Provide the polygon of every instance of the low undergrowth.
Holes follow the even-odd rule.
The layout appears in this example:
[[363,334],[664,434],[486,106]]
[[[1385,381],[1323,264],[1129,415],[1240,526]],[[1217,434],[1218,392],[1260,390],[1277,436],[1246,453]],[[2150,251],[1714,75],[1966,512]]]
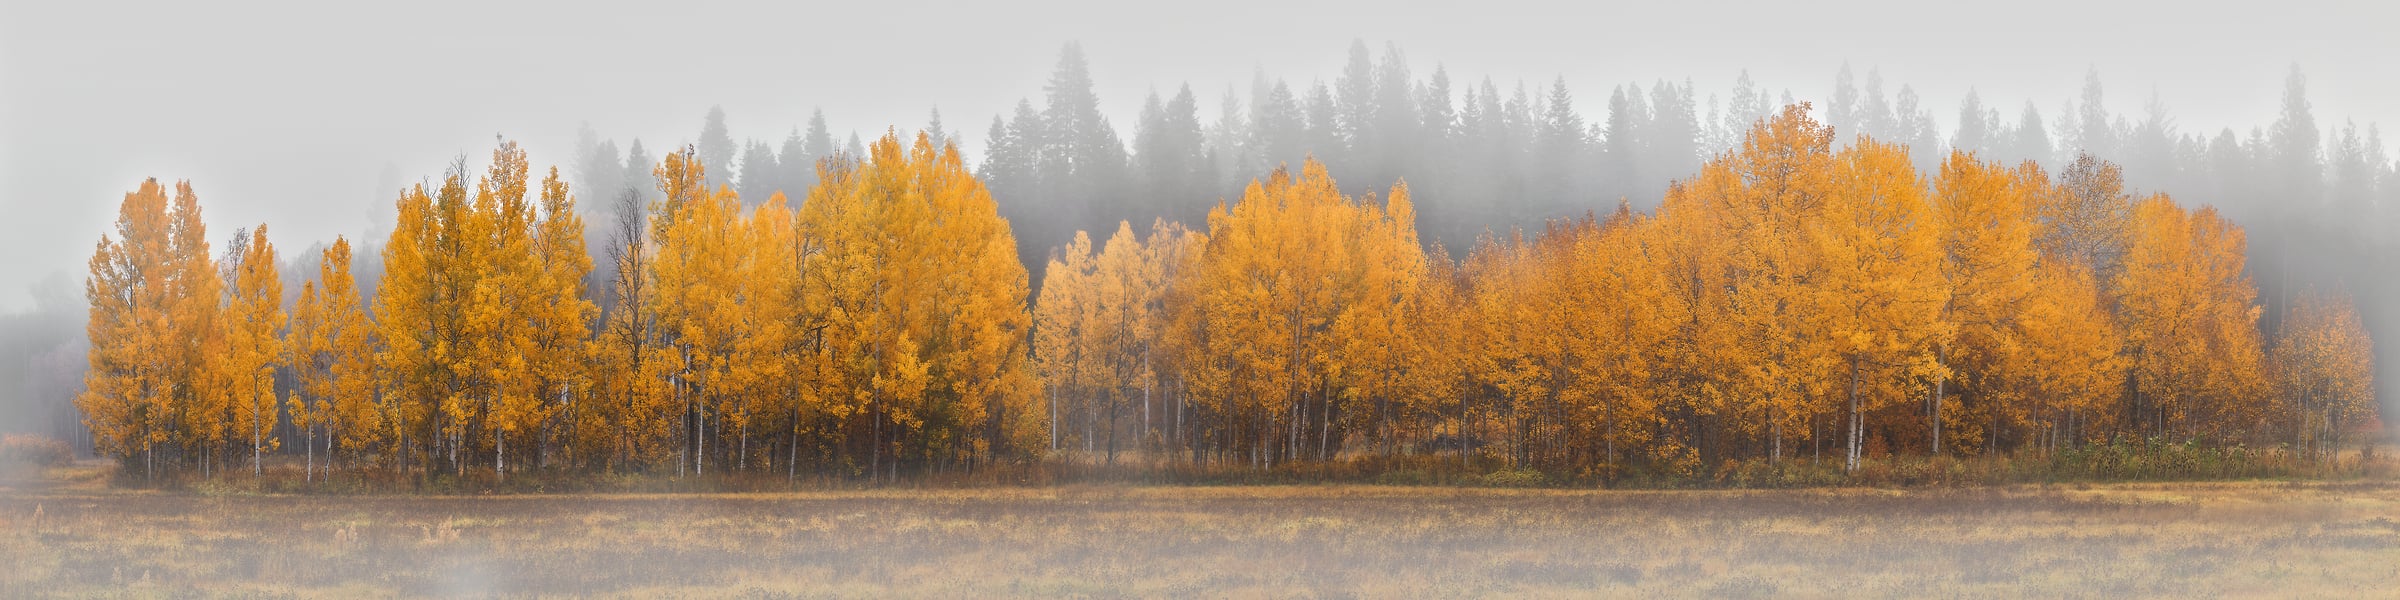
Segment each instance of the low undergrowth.
[[111,482],[119,487],[189,491],[209,495],[302,494],[392,494],[709,493],[881,488],[1047,487],[1065,485],[1292,485],[1337,484],[1494,488],[1765,489],[1844,487],[1963,487],[2037,483],[2086,483],[2240,480],[2371,480],[2400,478],[2400,462],[2369,449],[2312,459],[2278,447],[2217,446],[2151,439],[2116,442],[2044,453],[1972,457],[1889,455],[1864,458],[1857,470],[1845,470],[1839,459],[1806,456],[1718,461],[1713,465],[1692,460],[1561,469],[1512,464],[1503,457],[1447,454],[1367,455],[1268,466],[1246,462],[1198,463],[1122,454],[1114,464],[1063,457],[1037,462],[1016,462],[868,476],[846,476],[757,470],[692,474],[669,471],[601,472],[567,468],[532,468],[499,475],[488,468],[428,473],[382,469],[349,469],[303,475],[300,465],[272,463],[257,476],[244,469],[205,476],[188,472],[144,480],[139,470],[117,469]]

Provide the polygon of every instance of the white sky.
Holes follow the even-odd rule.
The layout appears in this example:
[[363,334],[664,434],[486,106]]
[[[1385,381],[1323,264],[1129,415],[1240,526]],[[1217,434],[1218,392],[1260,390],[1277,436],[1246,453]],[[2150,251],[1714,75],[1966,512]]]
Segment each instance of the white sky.
[[1841,63],[1881,68],[1889,93],[1912,83],[1946,129],[1969,86],[2010,117],[2030,98],[2051,118],[2093,68],[2103,76],[2112,113],[2137,113],[2154,90],[2186,132],[2263,125],[2274,119],[2284,71],[2295,62],[2307,72],[2320,125],[2379,122],[2400,129],[2400,36],[2391,35],[2400,10],[2379,2],[2151,3],[2019,1],[1962,11],[1920,2],[1748,2],[1595,8],[1586,3],[1478,2],[1469,7],[1401,8],[1384,3],[1207,1],[1169,10],[1123,2],[853,3],[824,7],[684,2],[601,3],[403,2],[356,7],[327,2],[141,2],[0,0],[0,311],[28,307],[27,285],[55,271],[77,276],[123,195],[146,176],[194,180],[218,245],[237,227],[266,222],[287,257],[314,242],[365,231],[372,205],[389,204],[378,180],[390,167],[408,181],[436,174],[453,155],[486,156],[497,133],[525,141],[536,165],[567,164],[575,129],[584,121],[621,143],[636,136],[655,151],[693,138],[708,105],[723,104],[736,136],[777,138],[822,106],[838,135],[920,127],[931,107],[978,152],[990,118],[1040,90],[1063,42],[1083,42],[1106,110],[1127,139],[1144,92],[1192,83],[1210,120],[1226,84],[1247,85],[1254,68],[1303,84],[1336,76],[1351,39],[1399,43],[1421,77],[1443,62],[1457,81],[1491,76],[1504,87],[1565,77],[1589,120],[1601,117],[1610,84],[1691,78],[1706,98],[1746,67],[1763,86],[1821,98]]

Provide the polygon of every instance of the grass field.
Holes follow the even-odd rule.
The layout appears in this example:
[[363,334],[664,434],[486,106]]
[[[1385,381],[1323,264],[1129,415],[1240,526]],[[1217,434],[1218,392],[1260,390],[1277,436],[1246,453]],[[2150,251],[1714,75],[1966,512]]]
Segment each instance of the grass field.
[[2387,597],[2400,592],[2400,484],[2266,482],[1741,491],[1583,491],[1351,486],[994,488],[701,495],[343,496],[218,495],[111,490],[95,474],[52,476],[0,488],[0,589],[9,597],[613,595],[643,597],[1157,597],[1692,596],[1715,597]]

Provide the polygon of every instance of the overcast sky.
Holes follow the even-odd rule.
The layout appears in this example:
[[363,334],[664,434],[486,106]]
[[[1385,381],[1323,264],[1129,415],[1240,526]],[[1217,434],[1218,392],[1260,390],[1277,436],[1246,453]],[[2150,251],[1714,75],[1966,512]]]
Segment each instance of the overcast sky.
[[1170,10],[1117,2],[979,3],[849,2],[823,7],[698,2],[576,3],[445,2],[144,2],[0,0],[0,234],[0,311],[29,306],[28,286],[54,271],[77,277],[124,194],[147,176],[194,181],[218,246],[238,227],[265,222],[286,256],[337,234],[356,236],[368,228],[370,204],[389,204],[387,171],[408,182],[436,174],[457,153],[486,156],[497,133],[524,141],[536,165],[565,164],[579,123],[621,141],[638,137],[655,151],[695,138],[707,107],[722,104],[736,137],[780,137],[821,106],[838,135],[920,127],[931,107],[979,153],[987,124],[1021,97],[1037,96],[1063,42],[1083,43],[1105,108],[1127,139],[1144,92],[1190,82],[1210,120],[1226,84],[1247,85],[1255,68],[1298,84],[1335,77],[1351,39],[1400,45],[1421,76],[1439,62],[1457,79],[1568,81],[1587,119],[1600,118],[1610,84],[1691,78],[1702,95],[1724,91],[1743,68],[1766,87],[1822,98],[1841,64],[1881,68],[1890,92],[1912,83],[1947,131],[1970,86],[2010,117],[2030,98],[2051,118],[2094,68],[2107,84],[2110,111],[2135,114],[2155,91],[2185,132],[2243,129],[2273,121],[2284,73],[2295,62],[2307,72],[2319,123],[2400,124],[2400,16],[2390,3],[2299,1],[2196,7],[2186,3],[1994,2],[1979,10],[1933,8],[1922,2],[1768,2],[1591,8],[1588,2],[1530,3],[1478,2],[1465,9],[1404,10],[1379,2],[1189,2]]

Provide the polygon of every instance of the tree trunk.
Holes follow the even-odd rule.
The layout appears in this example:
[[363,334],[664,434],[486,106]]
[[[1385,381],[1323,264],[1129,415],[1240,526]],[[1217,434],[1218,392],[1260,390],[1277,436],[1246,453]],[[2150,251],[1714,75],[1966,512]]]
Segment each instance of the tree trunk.
[[787,480],[796,480],[796,472],[798,437],[801,417],[797,403],[795,403],[790,434],[788,438],[789,444],[787,463]]
[[261,425],[258,419],[254,416],[252,437],[253,447],[253,457],[254,477],[260,476],[263,472],[261,461],[263,444],[262,439]]
[[1771,435],[1773,437],[1770,464],[1780,464],[1782,435],[1782,424],[1774,407],[1770,406],[1770,413]]
[[1854,355],[1851,362],[1851,377],[1848,404],[1850,415],[1847,456],[1845,467],[1845,472],[1855,472],[1859,466],[1859,439],[1861,431],[1861,417],[1859,410],[1860,359]]
[[[1942,453],[1941,438],[1943,423],[1941,416],[1946,393],[1947,376],[1937,376],[1937,384],[1932,403],[1930,423],[1931,436],[1930,451],[1930,456],[1938,456]],[[1937,365],[1946,366],[1946,350],[1937,350]],[[1987,430],[1986,435],[1987,441],[1991,438],[1994,432]]]
[[1331,408],[1331,396],[1326,390],[1326,386],[1321,382],[1319,386],[1319,402],[1322,408],[1322,418],[1320,424],[1320,447],[1319,460],[1330,460],[1334,457],[1331,452],[1330,437],[1330,426],[1332,421]]

